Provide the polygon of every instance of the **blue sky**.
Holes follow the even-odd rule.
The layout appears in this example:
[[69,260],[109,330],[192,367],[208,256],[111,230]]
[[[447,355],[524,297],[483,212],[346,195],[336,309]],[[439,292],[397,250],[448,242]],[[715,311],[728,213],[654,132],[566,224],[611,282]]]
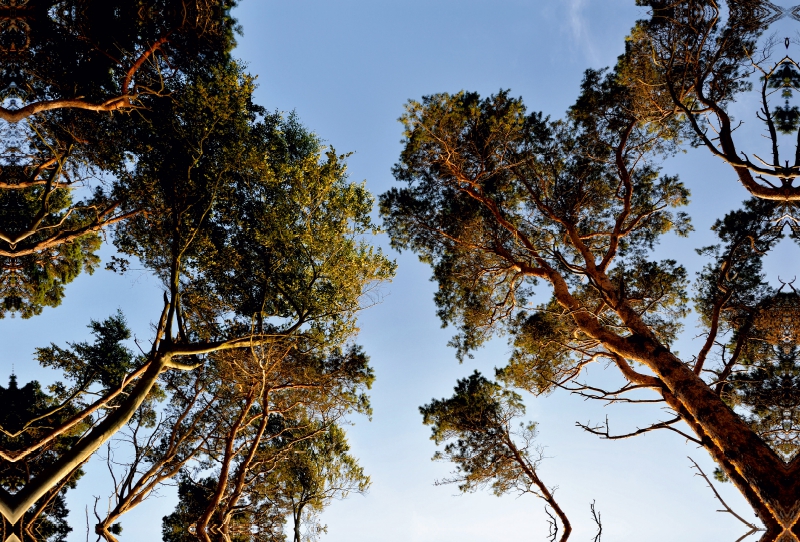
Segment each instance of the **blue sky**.
[[[646,15],[632,0],[243,0],[234,13],[244,30],[235,53],[258,78],[257,101],[271,110],[296,111],[303,123],[339,152],[355,152],[348,160],[351,181],[363,181],[376,196],[394,185],[390,169],[401,151],[399,118],[405,102],[431,93],[471,90],[486,94],[505,88],[524,99],[529,108],[557,117],[575,100],[583,70],[611,65],[624,48],[624,38],[636,19]],[[429,270],[411,254],[390,252],[399,264],[397,279],[382,288],[383,302],[362,313],[360,341],[370,355],[378,377],[372,393],[374,419],[354,418],[348,432],[353,451],[374,481],[370,494],[335,503],[322,516],[330,531],[322,539],[329,542],[488,542],[514,540],[546,541],[547,528],[542,503],[529,496],[456,495],[456,487],[434,487],[433,481],[446,475],[450,466],[429,461],[435,450],[417,408],[434,397],[448,396],[457,380],[478,369],[488,374],[505,362],[508,348],[501,338],[460,366],[446,344],[454,331],[441,328],[435,316]],[[545,398],[526,397],[529,418],[539,423],[539,442],[546,447],[541,474],[549,485],[558,485],[557,497],[575,525],[574,541],[592,539],[589,505],[595,499],[604,521],[604,539],[612,542],[734,540],[745,531],[733,518],[715,512],[719,507],[702,481],[689,469],[689,454],[710,473],[714,469],[706,453],[667,431],[625,441],[602,441],[575,427],[575,422],[600,421],[608,414],[613,428],[621,432],[665,417],[657,408],[603,407],[560,392]],[[156,317],[160,294],[155,280],[135,270],[122,277],[102,271],[71,284],[64,305],[31,321],[13,319],[2,322],[7,364],[13,362],[21,381],[48,377],[28,361],[34,346],[84,337],[89,318],[102,319],[122,307],[138,337],[149,338],[149,322]],[[694,151],[666,163],[667,171],[680,173],[693,192],[692,212],[698,234],[687,240],[668,239],[660,249],[662,255],[686,261],[693,272],[700,265],[692,250],[708,243],[707,226],[746,196],[729,170],[702,151]],[[161,517],[174,507],[174,493],[168,489],[122,519],[124,540],[158,540]],[[111,489],[96,460],[70,500],[75,530],[70,541],[85,540],[85,506]],[[726,500],[748,519],[752,512],[729,484],[721,489]],[[613,369],[590,368],[589,378],[596,383],[617,381]],[[795,252],[770,263],[779,271],[795,264]],[[693,346],[688,338],[679,348],[689,354]],[[386,237],[374,241],[389,250]]]

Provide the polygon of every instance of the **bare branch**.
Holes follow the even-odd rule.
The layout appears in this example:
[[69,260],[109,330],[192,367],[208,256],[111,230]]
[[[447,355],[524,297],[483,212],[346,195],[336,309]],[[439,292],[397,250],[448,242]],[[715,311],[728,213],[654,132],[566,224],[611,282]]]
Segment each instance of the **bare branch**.
[[[578,422],[574,423],[579,427],[586,431],[599,436],[604,439],[613,440],[625,439],[635,437],[654,430],[663,429],[668,429],[679,434],[686,439],[699,445],[702,445],[702,442],[696,438],[685,433],[671,426],[681,421],[681,417],[677,416],[671,420],[660,422],[644,428],[640,428],[633,432],[619,435],[611,435],[609,425],[608,416],[606,416],[605,425],[601,426],[592,426]],[[602,431],[601,427],[606,427]]]
[[735,512],[722,498],[710,480],[700,467],[690,456],[689,459],[692,463],[694,468],[698,471],[696,475],[702,477],[714,494],[716,499],[720,502],[724,509],[722,510],[717,510],[718,512],[729,513],[750,529],[750,531],[736,541],[739,542],[745,538],[760,531],[764,531],[767,529],[760,528],[753,524],[747,521]]
[[601,540],[602,531],[601,514],[596,510],[595,503],[594,499],[590,506],[592,518],[596,525],[598,529],[596,534],[594,538],[593,537],[593,542],[600,542]]

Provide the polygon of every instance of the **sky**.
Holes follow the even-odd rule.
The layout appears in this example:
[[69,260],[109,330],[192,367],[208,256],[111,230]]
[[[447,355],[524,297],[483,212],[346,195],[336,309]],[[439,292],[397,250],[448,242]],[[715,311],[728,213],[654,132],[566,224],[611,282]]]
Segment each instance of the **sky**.
[[[395,185],[390,171],[401,150],[401,126],[397,121],[407,100],[438,92],[477,91],[484,95],[508,88],[531,109],[559,118],[577,95],[583,71],[613,64],[633,23],[647,14],[628,0],[243,0],[233,13],[243,28],[235,54],[257,78],[256,101],[271,110],[295,111],[303,123],[339,152],[354,152],[347,162],[350,180],[365,183],[376,196]],[[381,235],[373,241],[398,261],[397,277],[381,289],[381,303],[361,313],[359,341],[370,355],[377,379],[372,391],[373,418],[353,417],[347,431],[352,451],[373,481],[369,493],[332,504],[321,519],[329,527],[325,542],[458,542],[543,541],[548,538],[543,503],[529,495],[496,497],[486,492],[458,496],[454,486],[435,486],[434,481],[448,475],[450,465],[430,461],[436,450],[417,408],[433,398],[449,397],[456,382],[477,369],[489,375],[508,358],[509,348],[501,337],[461,365],[446,344],[455,331],[442,328],[435,314],[430,270],[409,253],[397,254]],[[545,457],[539,471],[574,524],[573,540],[591,540],[595,530],[589,507],[593,501],[602,516],[604,542],[735,540],[747,530],[733,518],[720,512],[711,492],[690,467],[689,455],[710,474],[714,466],[706,453],[667,430],[624,441],[604,441],[577,428],[575,422],[602,422],[608,415],[613,431],[630,431],[669,416],[658,409],[641,405],[604,407],[561,391],[546,397],[526,396],[527,418],[537,422]],[[102,319],[122,308],[137,336],[146,342],[161,296],[158,283],[142,271],[133,270],[122,276],[99,270],[95,277],[81,277],[69,286],[64,304],[30,321],[7,319],[1,325],[7,371],[12,362],[21,382],[49,376],[30,362],[33,347],[85,337],[89,318]],[[659,249],[661,256],[679,259],[694,273],[701,264],[693,249],[709,244],[708,226],[746,197],[730,169],[699,149],[666,162],[664,171],[679,174],[692,191],[691,212],[697,232],[688,239],[667,238]],[[173,510],[175,493],[168,488],[122,519],[122,541],[159,540],[162,516]],[[86,540],[85,525],[96,495],[106,495],[111,488],[100,461],[92,460],[83,479],[69,498],[74,528],[70,542]],[[767,262],[771,275],[796,275],[796,247]],[[730,484],[719,487],[725,501],[748,519],[753,513]],[[613,368],[591,367],[587,378],[593,383],[613,385],[618,379]],[[691,327],[678,348],[689,356],[697,350]]]

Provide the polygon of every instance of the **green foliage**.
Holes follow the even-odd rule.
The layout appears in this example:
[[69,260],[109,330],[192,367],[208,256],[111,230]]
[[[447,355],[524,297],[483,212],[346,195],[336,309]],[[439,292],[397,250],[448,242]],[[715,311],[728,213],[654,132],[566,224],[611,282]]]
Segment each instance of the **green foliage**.
[[213,291],[221,303],[247,319],[254,314],[264,314],[295,325],[308,325],[321,342],[351,335],[355,329],[355,313],[359,310],[364,289],[392,276],[394,267],[379,250],[375,250],[363,240],[363,236],[378,231],[369,218],[373,200],[363,184],[347,183],[343,157],[323,148],[318,139],[302,127],[294,116],[283,121],[273,117],[267,126],[258,126],[256,137],[267,159],[258,161],[233,187],[212,214],[210,227],[214,229],[212,247],[197,258],[197,267],[208,271],[201,281],[203,291]]
[[[11,375],[8,387],[0,387],[0,404],[4,405],[0,412],[0,447],[7,453],[14,453],[27,447],[48,435],[51,428],[62,424],[78,411],[72,404],[60,405],[58,399],[45,393],[38,382],[32,381],[21,387],[18,386],[16,376]],[[0,487],[7,492],[17,492],[31,479],[51,465],[79,439],[81,434],[88,429],[89,423],[80,423],[69,431],[58,436],[48,446],[15,462],[3,461],[0,465]],[[67,522],[68,511],[65,499],[66,491],[74,488],[84,472],[78,467],[61,486],[52,488],[28,514],[34,530],[42,542],[63,542],[72,529]]]
[[[4,40],[15,36],[20,41],[13,49],[7,42],[0,57],[8,68],[2,75],[2,88],[9,92],[16,91],[30,101],[48,99],[83,97],[94,102],[101,102],[118,94],[127,71],[143,51],[164,36],[168,36],[171,47],[165,47],[160,53],[173,69],[185,69],[200,60],[210,63],[218,61],[230,52],[235,43],[233,33],[235,22],[230,16],[230,10],[236,2],[221,3],[189,0],[154,0],[134,4],[121,0],[69,0],[37,2],[26,6],[25,20],[31,21],[15,31],[3,33]],[[145,90],[158,87],[160,65],[156,62],[144,63],[134,80]],[[69,118],[70,112],[62,112],[57,116]]]
[[323,430],[315,437],[295,444],[287,458],[279,463],[272,481],[277,495],[271,499],[286,501],[293,518],[295,534],[295,542],[299,542],[299,531],[302,524],[310,534],[309,539],[316,539],[316,535],[326,532],[325,527],[318,522],[317,517],[332,500],[345,498],[351,493],[365,493],[371,484],[370,478],[366,476],[354,457],[349,454],[349,448],[344,431],[338,425],[331,425]]
[[[667,344],[674,339],[685,311],[686,271],[674,261],[651,262],[647,256],[661,236],[671,231],[683,236],[691,230],[686,214],[671,210],[687,204],[689,192],[674,176],[662,176],[647,158],[665,150],[656,133],[633,117],[617,96],[624,93],[611,74],[603,78],[599,72],[587,72],[582,94],[565,121],[551,121],[540,114],[527,114],[521,101],[504,92],[481,100],[476,93],[440,94],[409,103],[403,121],[406,139],[400,162],[393,168],[396,179],[408,185],[381,195],[381,211],[395,248],[415,250],[423,261],[431,264],[439,287],[435,299],[442,324],[455,324],[460,332],[453,342],[461,358],[497,332],[522,333],[538,279],[529,269],[550,269],[563,275],[584,307],[602,306],[602,295],[584,277],[590,265],[610,266],[608,279],[619,284],[619,292]],[[548,360],[565,367],[567,357],[592,350],[578,344],[561,344],[562,354],[554,357],[555,342],[543,338]],[[563,338],[575,325],[564,311],[557,310],[565,320]],[[529,338],[512,339],[518,347],[532,348]],[[606,312],[611,327],[621,325],[617,317]],[[545,374],[557,374],[558,367],[541,368]],[[531,388],[542,390],[542,379]],[[622,169],[615,148],[621,151]]]
[[[749,346],[746,359],[742,360],[746,368],[731,377],[727,392],[731,397],[730,401],[744,410],[743,415],[752,428],[768,442],[777,453],[788,460],[796,456],[800,447],[797,438],[800,414],[800,350],[797,346],[771,347],[763,341],[752,340]],[[788,294],[795,298],[795,294]]]
[[92,320],[89,327],[96,340],[92,344],[84,342],[69,343],[69,349],[64,349],[52,343],[50,347],[37,348],[36,355],[41,366],[57,369],[78,388],[85,388],[96,381],[106,390],[113,389],[119,386],[138,361],[131,350],[124,345],[124,341],[130,339],[131,335],[122,312],[119,311],[102,322]]
[[178,503],[175,511],[162,519],[162,541],[167,542],[194,542],[198,539],[190,529],[190,525],[198,518],[209,502],[213,488],[214,479],[208,478],[196,482],[183,475],[178,481]]
[[793,95],[793,91],[800,88],[800,72],[795,65],[788,61],[786,61],[777,66],[769,76],[767,83],[768,88],[781,89],[781,95],[785,100],[784,106],[775,106],[773,115],[775,120],[775,126],[778,131],[784,134],[793,134],[800,126],[800,109],[796,106],[791,106],[789,102]]
[[562,311],[554,301],[536,311],[520,311],[515,317],[513,324],[513,353],[507,366],[498,371],[498,377],[504,384],[526,390],[537,395],[550,391],[555,383],[562,380],[569,372],[575,369],[576,361],[575,356],[570,355],[569,344],[573,341],[575,330],[562,315]]
[[[25,190],[0,190],[0,213],[4,226],[0,230],[0,249],[5,253],[0,258],[0,318],[18,313],[24,319],[40,314],[44,307],[56,307],[61,303],[66,286],[84,270],[91,274],[99,264],[99,258],[96,253],[102,243],[97,233],[89,232],[67,242],[52,242],[54,230],[60,233],[78,231],[95,220],[97,207],[102,206],[104,198],[101,191],[85,201],[74,202],[69,189],[35,186]],[[19,256],[13,256],[13,249],[19,250]],[[31,254],[31,247],[41,247]],[[9,243],[9,239],[16,239],[16,243]]]
[[712,228],[723,244],[699,249],[698,253],[714,258],[700,274],[695,286],[697,293],[695,297],[696,310],[707,326],[711,324],[714,304],[725,302],[725,310],[721,315],[735,328],[740,327],[748,312],[762,300],[774,293],[763,276],[763,257],[783,237],[782,230],[775,222],[784,211],[781,206],[769,201],[752,199],[745,202],[743,209],[732,211],[722,219],[716,221]]
[[730,482],[730,479],[720,468],[716,467],[713,473],[714,479],[721,483],[726,483]]
[[247,148],[248,123],[252,115],[249,99],[253,89],[252,80],[243,74],[237,65],[231,63],[188,74],[173,90],[169,99],[156,101],[151,108],[141,113],[131,136],[133,143],[124,161],[118,167],[114,198],[123,201],[125,210],[141,212],[115,227],[115,243],[121,252],[137,256],[143,263],[168,280],[173,255],[190,257],[200,251],[205,237],[198,234],[198,228],[206,218],[218,192],[223,188],[226,174],[230,183],[232,170],[240,166]]
[[[263,111],[249,103],[253,83],[234,64],[191,81],[168,104],[169,110],[153,111],[152,120],[143,126],[143,143],[126,181],[116,188],[128,208],[141,208],[144,212],[115,228],[115,243],[122,253],[134,255],[168,281],[175,264],[183,275],[180,290],[187,323],[199,337],[219,337],[227,332],[249,328],[253,315],[282,331],[303,328],[322,344],[346,338],[355,331],[355,312],[361,308],[363,296],[373,284],[390,278],[395,266],[362,238],[376,231],[369,218],[373,199],[363,186],[347,182],[343,158],[328,150],[292,116],[286,119],[277,114],[262,116]],[[156,122],[159,118],[172,119],[167,127]]]
[[[528,446],[519,449],[514,443],[512,423],[526,411],[520,396],[486,379],[476,371],[468,378],[459,380],[452,398],[434,400],[420,408],[424,424],[433,426],[431,439],[438,444],[447,443],[442,451],[436,453],[433,459],[453,462],[456,466],[455,477],[442,482],[447,483],[457,483],[462,492],[472,492],[490,485],[493,492],[499,496],[513,490],[525,490],[531,486],[522,466],[523,459],[530,461]],[[535,435],[535,424],[520,425],[522,438],[530,445]]]
[[[351,412],[371,413],[366,391],[374,378],[365,353],[357,345],[322,353],[309,344],[287,340],[287,345],[274,345],[241,352],[217,352],[196,373],[171,375],[165,387],[174,391],[165,413],[168,419],[184,419],[165,434],[146,461],[157,465],[176,435],[191,434],[189,442],[197,443],[207,439],[194,458],[197,463],[183,467],[183,484],[192,483],[175,512],[164,519],[164,530],[170,540],[181,540],[207,511],[213,529],[225,523],[238,540],[268,541],[283,540],[286,515],[293,515],[297,529],[322,530],[317,517],[332,498],[343,498],[352,492],[363,492],[368,485],[368,479],[349,452],[344,432],[335,424]],[[199,382],[210,406],[196,422],[193,415],[185,415],[183,403],[197,390]],[[180,451],[171,461],[178,462],[188,452]],[[236,419],[250,420],[245,426],[235,426]],[[228,441],[236,452],[232,455],[225,451]],[[228,465],[227,478],[223,478],[221,465]],[[237,489],[241,475],[248,483]],[[219,503],[211,502],[214,494],[221,495]],[[189,450],[198,444],[186,444]]]
[[[264,465],[251,474],[252,482],[246,486],[246,497],[227,521],[227,530],[236,542],[277,542],[286,540],[286,515],[293,517],[294,539],[299,541],[304,528],[312,538],[326,530],[318,521],[318,514],[334,499],[345,498],[352,492],[365,493],[371,482],[350,452],[344,431],[338,425],[328,425],[302,420],[289,420],[275,414],[270,418],[269,432],[274,436],[263,441],[259,451],[259,463]],[[219,481],[212,476],[195,482],[185,473],[180,479],[178,487],[179,501],[175,511],[163,518],[163,534],[165,542],[194,541],[193,526],[209,504]],[[218,524],[224,520],[217,513],[211,523]]]

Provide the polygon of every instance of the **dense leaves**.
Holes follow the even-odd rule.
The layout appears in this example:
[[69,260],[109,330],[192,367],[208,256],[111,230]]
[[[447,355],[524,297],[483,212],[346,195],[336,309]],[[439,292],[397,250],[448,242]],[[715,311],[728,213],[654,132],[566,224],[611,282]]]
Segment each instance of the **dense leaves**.
[[[206,338],[219,336],[227,325],[235,329],[249,328],[252,318],[281,331],[312,328],[321,341],[352,334],[355,314],[370,284],[387,279],[393,272],[393,264],[363,241],[362,236],[375,230],[368,217],[373,200],[362,185],[347,183],[343,158],[326,148],[294,118],[268,113],[250,103],[252,83],[235,64],[192,81],[167,104],[168,110],[153,110],[153,121],[143,125],[142,147],[117,189],[129,209],[142,209],[139,215],[115,227],[115,242],[119,249],[140,259],[169,282],[179,266],[182,283],[168,286],[180,291],[187,322],[199,326],[191,331]],[[167,127],[155,122],[160,118],[171,119]]]
[[123,343],[132,337],[122,313],[118,313],[101,322],[93,321],[88,326],[95,338],[94,344],[83,342],[71,344],[68,350],[55,345],[37,350],[37,359],[42,366],[57,369],[78,388],[86,388],[91,384],[97,382],[105,389],[111,389],[120,385],[127,374],[134,368],[136,361],[134,354]]
[[[420,408],[424,424],[432,426],[432,439],[438,444],[449,441],[442,452],[435,457],[455,462],[459,475],[456,479],[462,491],[473,491],[491,483],[493,492],[499,495],[514,489],[525,477],[510,445],[514,419],[524,414],[524,407],[520,396],[489,381],[476,372],[466,379],[459,380],[452,398],[433,401]],[[536,425],[531,425],[525,428],[526,435],[532,436]]]
[[[380,204],[395,247],[417,250],[423,260],[432,263],[440,288],[435,297],[443,323],[456,323],[462,332],[456,339],[460,356],[483,343],[494,331],[522,318],[517,312],[531,306],[536,280],[553,270],[577,278],[594,267],[606,272],[631,306],[667,341],[674,339],[676,319],[684,313],[686,272],[675,261],[649,262],[647,255],[659,236],[673,229],[684,235],[689,229],[687,216],[670,210],[687,202],[689,193],[675,177],[660,176],[649,163],[638,163],[643,153],[652,151],[650,134],[637,132],[636,122],[618,108],[615,116],[627,119],[627,126],[618,119],[609,122],[607,111],[593,109],[603,89],[594,73],[589,73],[581,99],[571,112],[574,121],[549,121],[538,114],[527,115],[521,102],[504,92],[483,100],[471,93],[425,97],[422,103],[411,102],[402,120],[406,127],[406,145],[394,175],[409,186],[383,194]],[[589,282],[574,282],[585,307],[604,302]],[[615,257],[625,258],[612,268]],[[635,140],[641,147],[628,148]]]
[[[469,377],[458,381],[452,397],[434,401],[420,408],[424,424],[433,426],[431,439],[438,444],[446,443],[444,450],[436,453],[434,460],[448,460],[456,465],[455,476],[437,483],[457,483],[460,491],[469,492],[490,486],[494,494],[499,496],[511,492],[522,494],[530,493],[544,500],[558,516],[564,529],[560,542],[567,541],[571,531],[571,525],[566,515],[554,498],[554,490],[545,485],[536,470],[542,458],[542,449],[534,446],[537,424],[520,422],[518,427],[513,427],[525,411],[521,396],[488,380],[476,371]],[[558,529],[554,518],[551,524],[551,540],[555,540]]]
[[[87,429],[86,423],[78,425],[68,432],[54,439],[47,445],[15,462],[5,460],[9,455],[13,456],[47,435],[52,427],[57,426],[75,414],[76,410],[73,406],[64,404],[43,390],[38,382],[33,381],[19,387],[16,376],[11,375],[7,388],[0,386],[0,401],[4,405],[0,417],[0,447],[6,456],[0,466],[0,488],[13,493],[20,490],[33,477],[48,467],[77,441],[81,433]],[[53,488],[27,513],[24,519],[28,532],[43,542],[63,542],[71,529],[66,520],[68,512],[65,497],[67,490],[73,489],[84,472],[78,467],[69,477]],[[12,525],[3,518],[3,531],[12,530]]]

